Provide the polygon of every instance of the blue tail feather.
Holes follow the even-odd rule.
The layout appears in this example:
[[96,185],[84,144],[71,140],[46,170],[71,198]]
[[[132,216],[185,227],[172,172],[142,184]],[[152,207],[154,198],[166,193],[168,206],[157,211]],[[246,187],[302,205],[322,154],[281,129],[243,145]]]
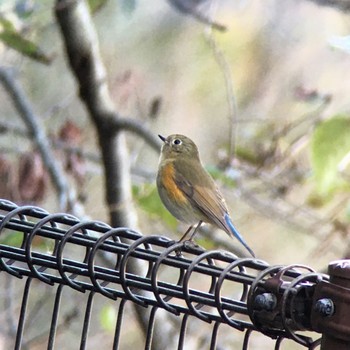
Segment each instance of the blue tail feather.
[[239,241],[249,252],[254,258],[255,256],[255,255],[251,248],[249,247],[241,235],[234,226],[228,214],[225,214],[224,217],[225,221],[229,228],[231,232]]

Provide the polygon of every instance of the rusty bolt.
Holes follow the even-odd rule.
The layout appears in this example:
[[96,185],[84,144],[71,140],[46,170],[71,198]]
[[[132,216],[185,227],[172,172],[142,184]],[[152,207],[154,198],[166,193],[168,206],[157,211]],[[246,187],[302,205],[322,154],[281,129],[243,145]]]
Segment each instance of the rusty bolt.
[[275,308],[277,304],[277,300],[275,295],[271,293],[262,293],[264,294],[260,294],[255,297],[254,303],[257,308],[262,309],[267,311],[271,311]]
[[330,316],[334,314],[334,304],[332,300],[328,298],[323,298],[318,300],[317,300],[315,304],[315,311],[319,313],[322,316],[327,317],[325,316]]

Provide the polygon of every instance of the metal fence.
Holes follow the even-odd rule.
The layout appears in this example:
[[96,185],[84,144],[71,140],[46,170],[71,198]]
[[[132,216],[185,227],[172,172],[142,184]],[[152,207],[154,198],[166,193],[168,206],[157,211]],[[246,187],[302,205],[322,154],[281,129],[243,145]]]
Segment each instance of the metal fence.
[[[228,325],[236,332],[244,332],[241,349],[250,349],[251,336],[257,331],[274,340],[274,349],[280,349],[284,340],[289,338],[302,348],[327,350],[334,349],[350,349],[350,286],[349,267],[347,261],[330,265],[330,276],[318,273],[306,266],[295,265],[287,266],[269,266],[265,261],[249,258],[240,259],[231,253],[220,250],[207,251],[187,243],[178,243],[161,236],[144,236],[127,228],[112,228],[105,223],[93,221],[84,222],[68,214],[50,214],[41,208],[30,206],[18,206],[6,200],[0,200],[0,272],[11,275],[11,280],[26,278],[22,293],[22,302],[15,332],[15,349],[22,349],[22,340],[27,330],[26,321],[28,314],[28,297],[34,280],[49,285],[58,285],[52,310],[47,345],[48,349],[54,349],[61,303],[69,302],[61,299],[63,288],[70,288],[82,292],[90,292],[85,308],[79,349],[86,349],[88,342],[88,332],[91,325],[93,299],[98,295],[120,301],[113,342],[113,349],[119,349],[126,303],[133,303],[150,309],[148,323],[144,341],[144,349],[151,349],[154,338],[153,330],[158,311],[162,309],[182,320],[177,342],[177,349],[184,349],[188,319],[192,317],[212,325],[210,339],[205,349],[217,349],[218,331],[223,324]],[[82,259],[73,259],[67,255],[68,247],[83,249]],[[34,243],[38,238],[51,242],[49,250],[43,251]],[[166,269],[175,271],[176,281],[172,282],[164,278]],[[204,288],[193,287],[197,278],[205,278],[208,282]],[[113,265],[96,261],[99,255],[108,256],[109,261],[114,261]],[[144,268],[145,274],[131,267],[133,262]],[[8,237],[18,237],[9,241]]]

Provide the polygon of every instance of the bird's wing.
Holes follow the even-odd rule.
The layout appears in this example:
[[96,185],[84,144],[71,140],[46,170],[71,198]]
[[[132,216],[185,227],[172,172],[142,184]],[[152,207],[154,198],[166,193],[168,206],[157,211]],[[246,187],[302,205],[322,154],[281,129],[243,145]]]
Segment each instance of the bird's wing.
[[224,219],[225,214],[229,214],[224,200],[217,188],[211,188],[200,186],[196,186],[193,192],[192,200],[197,207],[202,211],[203,211],[210,221],[210,223],[214,224],[228,233],[229,231],[226,226],[226,223]]
[[194,207],[203,213],[203,216],[207,218],[206,222],[213,224],[224,230],[229,234],[230,230],[227,226],[224,218],[225,214],[228,214],[228,210],[225,202],[221,194],[213,181],[207,173],[201,176],[202,183],[199,183],[197,176],[191,181],[179,171],[176,172],[175,182]]
[[236,237],[245,247],[253,257],[256,257],[254,253],[234,226],[231,221],[225,201],[211,177],[206,172],[201,178],[200,184],[197,177],[191,177],[192,182],[179,171],[176,171],[176,176],[174,180],[177,185],[186,196],[191,203],[193,207],[203,213],[203,221],[213,224],[225,231],[230,237]]

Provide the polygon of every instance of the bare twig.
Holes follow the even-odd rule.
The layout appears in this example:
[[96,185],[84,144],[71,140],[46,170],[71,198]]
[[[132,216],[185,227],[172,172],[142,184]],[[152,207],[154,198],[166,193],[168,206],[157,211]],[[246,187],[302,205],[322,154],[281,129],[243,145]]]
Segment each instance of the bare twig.
[[348,0],[309,0],[321,6],[325,6],[337,8],[342,11],[345,12],[349,12],[350,10],[350,1]]
[[19,127],[13,123],[9,123],[5,121],[0,121],[0,133],[3,134],[7,133],[11,133],[17,136],[25,137],[29,137],[29,136],[28,132],[24,129],[20,127]]
[[14,105],[26,126],[34,142],[40,153],[46,168],[47,168],[59,198],[59,206],[61,210],[65,210],[68,203],[68,185],[63,172],[59,164],[54,160],[56,159],[51,150],[49,141],[45,134],[43,126],[40,124],[39,119],[34,112],[30,103],[21,86],[14,78],[10,71],[6,68],[0,67],[0,80],[9,95],[12,99]]
[[[111,120],[111,125],[113,129],[117,132],[122,130],[127,131],[134,133],[147,142],[147,144],[153,148],[154,150],[159,151],[161,144],[158,137],[149,129],[138,121],[130,118],[119,118],[117,117]],[[68,145],[64,142],[57,140],[53,139],[49,139],[50,145],[55,149],[66,151],[75,154],[79,155],[85,159],[95,163],[100,163],[101,159],[98,155],[87,151],[85,151],[81,148]],[[9,123],[5,121],[0,121],[0,133],[12,133],[13,135],[20,136],[24,138],[31,138],[30,134],[24,129],[19,127],[13,123]],[[15,151],[14,149],[11,153]],[[21,152],[18,150],[19,154]]]
[[231,74],[231,69],[228,63],[224,54],[217,44],[215,38],[211,29],[209,28],[206,37],[209,44],[213,52],[216,61],[219,67],[222,72],[224,78],[226,90],[226,97],[228,105],[230,124],[230,136],[229,134],[230,142],[229,156],[232,160],[235,156],[236,142],[238,133],[237,124],[238,115],[238,111],[236,99],[234,92],[234,88],[233,81]]
[[227,27],[223,25],[214,21],[203,13],[203,11],[199,8],[202,3],[204,4],[208,2],[208,0],[199,0],[201,1],[195,0],[168,0],[171,5],[180,12],[186,15],[189,15],[201,22],[205,24],[209,25],[213,28],[220,31],[226,31]]
[[121,131],[123,130],[132,132],[138,135],[150,145],[154,150],[159,151],[161,146],[161,141],[160,143],[159,138],[146,127],[137,120],[132,119],[128,118],[116,118],[110,121],[115,131]]

